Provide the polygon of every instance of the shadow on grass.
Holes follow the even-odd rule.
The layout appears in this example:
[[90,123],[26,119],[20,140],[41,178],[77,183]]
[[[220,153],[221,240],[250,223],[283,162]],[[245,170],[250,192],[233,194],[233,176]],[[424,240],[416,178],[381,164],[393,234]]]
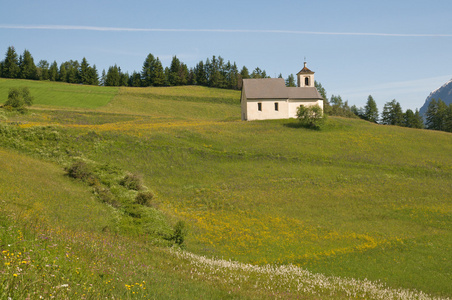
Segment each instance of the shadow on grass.
[[318,131],[322,130],[321,129],[321,127],[319,126],[304,124],[303,124],[300,122],[287,122],[289,123],[284,123],[283,126],[290,128],[298,129],[301,128],[313,130]]

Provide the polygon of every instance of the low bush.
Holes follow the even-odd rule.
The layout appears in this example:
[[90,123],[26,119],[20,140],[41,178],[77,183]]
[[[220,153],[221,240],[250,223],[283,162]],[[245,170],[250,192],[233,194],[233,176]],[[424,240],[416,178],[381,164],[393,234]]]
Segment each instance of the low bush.
[[3,107],[8,111],[16,110],[22,113],[26,111],[25,105],[26,106],[31,106],[33,102],[33,98],[30,94],[28,87],[24,87],[20,88],[10,88],[8,95],[8,98]]
[[170,240],[174,241],[174,243],[180,246],[183,246],[184,241],[187,234],[187,227],[185,222],[183,221],[179,221],[175,224],[173,233],[170,239]]
[[152,202],[150,201],[154,198],[154,194],[150,191],[146,191],[148,192],[139,192],[135,198],[135,203],[146,206],[152,206]]
[[140,176],[136,175],[137,174],[128,173],[120,180],[119,184],[129,189],[139,191],[143,189],[142,181]]
[[108,204],[115,208],[119,208],[121,205],[120,203],[109,189],[101,186],[99,184],[94,187],[94,191],[95,193],[99,198],[101,202]]
[[70,167],[66,167],[65,170],[66,171],[68,176],[75,179],[86,180],[93,176],[88,166],[85,162],[81,161],[74,162]]

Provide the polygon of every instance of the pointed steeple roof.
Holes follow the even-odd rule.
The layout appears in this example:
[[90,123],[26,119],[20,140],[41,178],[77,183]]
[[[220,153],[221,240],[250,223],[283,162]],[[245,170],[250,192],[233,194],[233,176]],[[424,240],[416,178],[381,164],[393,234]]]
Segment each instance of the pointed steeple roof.
[[300,74],[313,74],[316,73],[307,68],[307,62],[304,62],[304,68],[297,73],[297,75]]

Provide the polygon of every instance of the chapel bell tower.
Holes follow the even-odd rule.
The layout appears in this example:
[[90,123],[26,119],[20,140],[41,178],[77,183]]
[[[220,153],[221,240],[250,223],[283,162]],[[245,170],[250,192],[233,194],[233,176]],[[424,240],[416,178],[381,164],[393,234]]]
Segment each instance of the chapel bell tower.
[[304,68],[300,71],[297,74],[298,83],[298,87],[314,87],[314,72],[308,69],[306,65],[307,65],[306,60],[304,63]]

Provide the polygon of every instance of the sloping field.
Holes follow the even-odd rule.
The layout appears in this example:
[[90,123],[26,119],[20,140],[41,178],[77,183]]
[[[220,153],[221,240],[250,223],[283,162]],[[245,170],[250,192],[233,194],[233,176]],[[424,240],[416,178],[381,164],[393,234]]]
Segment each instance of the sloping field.
[[[399,288],[420,290],[437,296],[451,296],[452,242],[452,135],[447,133],[377,125],[359,120],[329,118],[326,128],[318,132],[294,127],[295,120],[249,122],[240,122],[239,92],[197,87],[172,88],[121,88],[111,101],[92,110],[76,111],[41,108],[26,115],[7,115],[8,130],[0,136],[1,146],[64,165],[76,157],[141,175],[146,185],[155,192],[154,204],[171,220],[184,220],[190,229],[185,242],[186,250],[199,255],[228,259],[259,266],[270,264],[299,266],[313,272],[343,278],[379,280],[394,290]],[[221,291],[234,291],[235,297],[282,298],[313,294],[297,285],[259,286],[256,281],[267,282],[268,277],[261,278],[239,271],[215,271],[219,263],[211,261],[206,265],[195,263],[196,277],[217,286],[216,281],[231,273],[230,285],[221,281]],[[353,296],[353,292],[343,290],[335,292],[317,290],[322,298],[347,298]],[[247,287],[250,293],[244,293],[244,280],[232,279],[235,275],[249,277],[255,288]],[[354,293],[357,298],[377,298],[381,296]],[[251,265],[224,268],[246,270]],[[399,298],[417,298],[413,294],[407,293]]]
[[119,88],[113,87],[106,87],[99,89],[100,87],[83,85],[51,82],[45,81],[17,80],[0,78],[0,103],[5,102],[8,96],[9,89],[15,87],[28,87],[32,96],[34,97],[34,104],[37,105],[57,107],[86,108],[94,108],[105,105],[110,102],[113,97],[117,94]]

